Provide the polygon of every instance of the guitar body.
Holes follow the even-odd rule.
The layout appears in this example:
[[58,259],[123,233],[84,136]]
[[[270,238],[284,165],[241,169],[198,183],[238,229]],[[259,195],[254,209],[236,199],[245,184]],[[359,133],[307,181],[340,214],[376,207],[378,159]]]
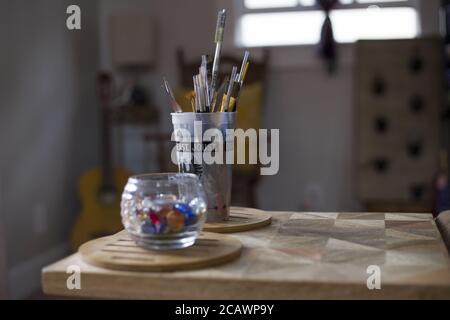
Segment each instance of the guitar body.
[[111,112],[112,78],[110,74],[105,72],[99,72],[97,79],[98,99],[99,97],[101,115],[100,119],[101,147],[101,165],[86,172],[79,178],[79,193],[82,210],[76,221],[72,232],[71,239],[72,249],[77,250],[80,245],[92,239],[116,233],[122,229],[120,210],[121,195],[130,174],[125,169],[113,166],[112,153],[111,130]]
[[107,235],[110,235],[124,229],[121,222],[120,209],[121,194],[130,174],[128,171],[122,168],[114,168],[112,171],[112,186],[111,190],[102,190],[102,167],[97,167],[85,172],[80,178],[78,184],[81,203],[81,211],[75,223],[71,238],[71,243],[74,251],[82,244],[92,239]]

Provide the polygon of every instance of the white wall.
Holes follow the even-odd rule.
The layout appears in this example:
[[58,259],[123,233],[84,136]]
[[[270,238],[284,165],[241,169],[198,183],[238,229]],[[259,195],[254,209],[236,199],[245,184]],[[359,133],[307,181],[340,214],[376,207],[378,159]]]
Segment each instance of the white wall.
[[441,0],[415,0],[418,1],[418,6],[421,13],[421,31],[424,36],[431,36],[435,35],[439,33],[440,26],[439,17],[439,11]]
[[[179,47],[184,48],[188,58],[200,58],[200,54],[210,52],[213,48],[210,40],[213,36],[215,25],[215,16],[209,12],[214,12],[214,2],[206,0],[196,0],[192,1],[180,0],[154,0],[150,1],[140,0],[123,1],[119,0],[99,0],[99,8],[100,54],[101,68],[108,70],[116,70],[110,61],[108,24],[110,15],[125,12],[139,12],[148,14],[154,22],[155,28],[155,40],[153,44],[155,52],[155,65],[150,71],[143,75],[141,81],[147,88],[151,96],[150,99],[160,112],[161,122],[160,126],[161,130],[169,132],[171,129],[170,110],[167,104],[167,99],[161,87],[162,78],[166,77],[175,89],[178,80],[177,67],[175,57],[175,50]],[[115,154],[122,152],[116,158],[116,162],[120,161],[133,172],[153,172],[158,170],[156,159],[157,150],[155,144],[147,144],[142,141],[143,132],[158,129],[132,126],[127,126],[121,131],[122,141],[127,141],[127,144],[121,145],[116,144]],[[115,72],[118,88],[125,81],[122,72]]]
[[[260,205],[264,209],[285,210],[305,209],[318,210],[358,210],[360,206],[354,197],[353,170],[352,162],[353,150],[352,118],[353,114],[352,103],[353,89],[352,45],[339,45],[339,69],[336,75],[330,76],[326,73],[312,46],[271,48],[271,69],[268,76],[267,102],[264,122],[267,128],[280,128],[280,173],[272,177],[263,177],[258,193]],[[164,97],[159,87],[162,75],[166,75],[175,85],[177,79],[174,48],[181,45],[191,57],[198,57],[207,50],[212,53],[214,25],[218,8],[227,8],[228,16],[224,47],[224,52],[240,54],[242,50],[234,48],[233,1],[221,0],[210,1],[204,0],[189,1],[171,0],[167,1],[159,0],[149,2],[141,1],[114,1],[102,0],[100,8],[101,24],[101,59],[103,67],[110,67],[108,52],[106,18],[111,12],[137,10],[144,10],[153,15],[159,31],[157,46],[157,69],[148,77],[147,82],[153,91],[157,102],[162,111],[163,127],[170,127],[169,114]],[[422,28],[426,36],[437,32],[437,14],[438,0],[429,0],[420,2],[420,8],[423,12],[422,21]],[[258,49],[253,49],[252,54],[256,57],[260,53]]]
[[355,206],[352,196],[352,123],[352,69],[348,66],[342,66],[337,74],[331,77],[320,68],[307,68],[288,70],[273,70],[269,77],[269,87],[265,117],[265,123],[268,128],[280,128],[280,170],[278,175],[264,177],[259,192],[259,199],[262,207],[275,210],[290,210],[301,209],[334,211],[339,210],[353,210]]
[[117,12],[144,12],[150,15],[155,23],[156,39],[154,44],[156,57],[156,65],[147,75],[144,80],[148,87],[156,104],[160,107],[164,126],[170,125],[170,110],[167,105],[167,101],[161,86],[162,77],[165,76],[175,87],[178,77],[175,56],[175,48],[180,47],[184,48],[188,57],[201,59],[199,54],[212,51],[213,45],[212,40],[213,38],[215,25],[214,2],[209,0],[195,0],[191,1],[181,0],[154,0],[150,1],[140,0],[123,1],[119,0],[99,0],[100,58],[102,68],[113,69],[110,60],[109,50],[108,17]]
[[[336,74],[331,76],[326,73],[321,62],[316,55],[314,46],[270,47],[271,63],[265,117],[266,128],[280,128],[280,173],[272,177],[264,177],[258,192],[260,207],[273,210],[299,210],[347,211],[360,210],[361,207],[354,195],[353,142],[353,46],[348,44],[338,46],[339,68]],[[418,1],[422,34],[426,36],[437,34],[439,29],[438,18],[439,0]],[[232,24],[227,24],[226,48],[231,51],[234,46],[233,35],[235,31]],[[216,0],[216,10],[225,6],[232,17],[236,17],[231,0]]]
[[[1,212],[6,228],[7,258],[10,284],[9,297],[21,297],[38,288],[40,281],[40,268],[67,252],[67,241],[70,228],[77,209],[76,178],[86,168],[96,163],[97,155],[97,114],[93,83],[97,64],[97,14],[95,1],[62,1],[42,0],[36,1],[17,0],[0,2],[0,19],[2,26],[2,46],[0,50],[1,75],[0,80],[1,93],[0,120],[2,154],[0,158]],[[66,7],[74,3],[81,4],[83,9],[82,22],[83,31],[68,31],[66,27]]]

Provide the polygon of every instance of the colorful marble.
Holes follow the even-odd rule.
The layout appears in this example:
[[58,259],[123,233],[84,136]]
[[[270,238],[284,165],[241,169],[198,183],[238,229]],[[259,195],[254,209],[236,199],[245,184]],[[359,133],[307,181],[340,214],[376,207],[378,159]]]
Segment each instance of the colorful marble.
[[[197,216],[189,205],[181,202],[176,202],[174,203],[170,203],[154,208],[145,207],[137,212],[137,216],[140,221],[142,221],[141,227],[141,231],[146,234],[162,234],[182,232],[185,227],[188,226],[193,225],[199,221]],[[147,205],[151,206],[152,202]]]

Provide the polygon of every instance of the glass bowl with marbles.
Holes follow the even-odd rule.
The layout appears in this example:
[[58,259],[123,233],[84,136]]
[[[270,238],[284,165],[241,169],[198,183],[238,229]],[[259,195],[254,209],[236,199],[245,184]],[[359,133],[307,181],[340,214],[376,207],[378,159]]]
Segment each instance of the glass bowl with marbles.
[[201,230],[206,217],[207,204],[204,189],[199,179],[195,174],[185,173],[160,173],[156,174],[145,174],[133,176],[129,178],[122,194],[121,209],[122,223],[132,239],[140,246],[148,249],[159,250],[179,249],[193,245]]

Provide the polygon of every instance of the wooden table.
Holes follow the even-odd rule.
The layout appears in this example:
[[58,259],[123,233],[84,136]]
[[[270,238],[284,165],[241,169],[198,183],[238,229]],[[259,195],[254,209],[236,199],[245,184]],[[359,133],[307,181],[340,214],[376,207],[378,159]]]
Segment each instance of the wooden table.
[[[103,298],[184,299],[256,299],[345,298],[450,298],[450,261],[442,239],[431,215],[424,214],[370,213],[314,213],[272,212],[273,216],[272,225],[258,230],[232,234],[244,244],[243,254],[238,260],[222,266],[194,271],[151,273],[115,271],[94,267],[83,262],[78,254],[74,254],[43,269],[42,278],[44,292],[48,294]],[[81,289],[68,290],[65,284],[69,276],[66,272],[69,265],[78,265],[81,271]],[[374,265],[381,269],[381,289],[368,290],[367,283],[368,276],[367,268]]]

